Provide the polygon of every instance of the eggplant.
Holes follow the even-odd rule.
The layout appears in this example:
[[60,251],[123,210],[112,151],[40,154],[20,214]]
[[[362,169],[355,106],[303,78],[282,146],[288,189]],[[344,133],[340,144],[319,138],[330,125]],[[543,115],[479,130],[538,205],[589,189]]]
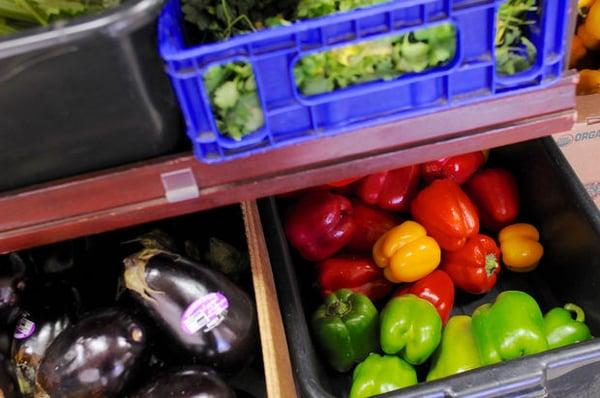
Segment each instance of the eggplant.
[[13,363],[20,392],[23,397],[32,397],[35,392],[35,380],[38,368],[47,348],[50,344],[70,323],[70,318],[66,315],[53,319],[47,319],[34,321],[30,313],[25,312],[22,316],[16,327],[13,343],[12,353]]
[[[226,242],[215,237],[208,238],[208,246],[205,250],[199,240],[186,240],[184,244],[187,257],[198,262],[204,262],[212,268],[221,272],[232,280],[237,282],[243,274],[248,270],[250,265],[248,253],[239,251],[236,247]],[[206,240],[202,239],[203,244]]]
[[27,252],[37,274],[41,275],[52,276],[69,273],[74,270],[78,263],[80,262],[85,250],[84,243],[82,240],[69,240],[49,245],[32,249]]
[[86,317],[60,334],[49,346],[38,370],[36,397],[69,398],[103,398],[122,397],[125,386],[134,378],[145,358],[146,350],[146,332],[139,322],[126,312],[113,309],[108,309]]
[[0,354],[0,398],[16,398],[20,397],[16,385],[14,378],[14,373],[11,366],[10,361],[6,358]]
[[146,249],[125,259],[124,286],[130,291],[134,301],[140,304],[147,314],[157,325],[165,340],[165,345],[171,350],[178,348],[179,355],[196,363],[201,363],[225,372],[237,371],[252,359],[257,343],[256,314],[254,304],[247,294],[220,273],[209,268],[189,261],[177,255],[154,249]]
[[5,256],[0,256],[0,354],[6,357],[10,357],[10,353],[13,331],[21,311],[20,306],[21,297],[26,286],[26,262],[16,253]]
[[14,366],[20,392],[23,397],[32,397],[35,391],[35,381],[38,368],[46,350],[53,340],[73,322],[79,306],[79,296],[77,291],[71,286],[65,283],[54,281],[29,286],[28,291],[23,300],[23,312],[14,331],[12,346],[12,362]]
[[140,244],[144,249],[153,249],[171,251],[175,251],[177,246],[175,240],[167,233],[160,229],[154,229],[146,233],[145,233],[130,241],[124,242],[125,243],[131,243],[136,242]]
[[3,326],[18,316],[16,309],[19,303],[21,293],[25,287],[25,273],[26,269],[25,262],[16,254],[0,257],[0,321]]
[[167,371],[160,374],[136,393],[131,396],[131,398],[166,398],[170,397],[177,398],[235,398],[236,394],[214,371],[205,368],[192,366],[172,371]]

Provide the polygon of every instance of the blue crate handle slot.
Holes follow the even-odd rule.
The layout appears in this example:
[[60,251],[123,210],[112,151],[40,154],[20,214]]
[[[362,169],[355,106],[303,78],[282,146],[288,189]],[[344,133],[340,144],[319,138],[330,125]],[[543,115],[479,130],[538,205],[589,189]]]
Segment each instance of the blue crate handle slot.
[[463,46],[462,39],[459,28],[454,19],[448,19],[428,25],[428,27],[450,23],[454,26],[456,34],[456,50],[454,56],[450,62],[446,64],[428,69],[422,72],[406,73],[385,81],[385,86],[383,88],[380,80],[354,85],[323,94],[307,96],[303,95],[298,89],[295,83],[294,74],[294,67],[301,59],[312,54],[328,51],[338,48],[347,46],[385,38],[391,36],[395,36],[414,31],[416,28],[406,28],[374,36],[371,36],[367,39],[356,39],[331,46],[326,50],[314,50],[295,55],[290,62],[288,70],[290,82],[293,82],[292,92],[298,103],[308,106],[317,105],[332,102],[346,97],[353,94],[354,92],[362,94],[369,93],[375,93],[379,90],[412,83],[411,82],[419,81],[425,74],[429,77],[437,77],[447,75],[451,73],[459,67],[463,57],[462,50]]
[[569,0],[547,0],[543,2],[540,33],[535,43],[538,50],[536,61],[532,67],[520,73],[510,76],[498,75],[497,78],[498,83],[505,86],[513,86],[529,82],[537,78],[544,79],[544,67],[550,63],[560,62],[559,58],[563,58],[566,45],[566,39],[559,45],[563,48],[561,52],[554,52],[554,48],[558,44],[553,40],[549,40],[551,35],[556,34],[560,37],[565,37],[564,32],[568,23],[568,16]]

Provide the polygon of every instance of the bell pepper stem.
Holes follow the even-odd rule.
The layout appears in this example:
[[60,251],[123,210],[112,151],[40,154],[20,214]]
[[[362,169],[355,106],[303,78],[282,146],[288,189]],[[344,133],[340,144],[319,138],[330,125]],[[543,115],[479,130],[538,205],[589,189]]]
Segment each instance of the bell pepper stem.
[[493,254],[487,254],[485,258],[485,267],[488,278],[489,277],[493,274],[498,267],[498,262],[495,255]]
[[351,305],[349,303],[339,300],[332,302],[327,308],[327,311],[330,316],[336,316],[341,317],[348,313],[351,309]]
[[565,303],[564,309],[575,314],[576,318],[574,319],[579,322],[584,322],[585,320],[585,314],[582,308],[575,304],[571,303],[567,303],[566,305]]

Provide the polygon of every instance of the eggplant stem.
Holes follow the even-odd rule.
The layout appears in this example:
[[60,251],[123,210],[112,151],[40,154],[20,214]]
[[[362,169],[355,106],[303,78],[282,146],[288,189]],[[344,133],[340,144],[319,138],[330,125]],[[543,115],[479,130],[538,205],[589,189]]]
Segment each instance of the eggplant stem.
[[146,275],[145,268],[148,261],[153,257],[164,252],[157,249],[145,249],[138,253],[126,258],[124,262],[126,268],[124,272],[124,277],[125,287],[128,289],[136,292],[146,300],[156,302],[157,300],[149,294],[164,294],[164,292],[153,289],[149,286],[146,280]]

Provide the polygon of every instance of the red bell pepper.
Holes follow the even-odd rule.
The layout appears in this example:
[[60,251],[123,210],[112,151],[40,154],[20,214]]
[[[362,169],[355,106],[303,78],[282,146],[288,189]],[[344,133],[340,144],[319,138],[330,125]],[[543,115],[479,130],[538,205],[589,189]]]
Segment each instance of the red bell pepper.
[[388,295],[392,287],[392,283],[387,280],[383,275],[383,271],[375,264],[371,258],[347,255],[342,255],[330,258],[318,264],[319,281],[322,294],[324,297],[340,289],[345,288],[350,289],[357,293],[365,295],[374,301],[380,300]]
[[325,191],[315,191],[305,195],[291,208],[287,215],[285,225],[285,233],[292,246],[298,250],[301,256],[310,261],[321,261],[335,254],[349,242],[356,229],[351,202],[345,197]]
[[469,293],[476,294],[481,294],[489,292],[495,286],[500,269],[500,250],[494,240],[487,236],[479,234],[468,241],[460,250],[452,252],[443,252],[442,257],[442,269],[447,272],[457,287]]
[[411,207],[411,212],[414,219],[425,227],[429,235],[436,240],[441,248],[450,251],[458,250],[466,243],[467,239],[477,234],[479,230],[479,220],[476,207],[456,182],[449,179],[432,181],[432,184],[422,190],[413,201]]
[[465,189],[472,200],[478,208],[482,225],[491,231],[496,232],[513,223],[516,219],[518,215],[520,201],[517,183],[515,178],[509,171],[502,169],[487,169],[476,173],[470,181],[466,184]]
[[401,223],[400,220],[393,215],[379,209],[368,206],[357,200],[353,200],[352,203],[354,213],[353,217],[357,227],[347,247],[353,252],[357,253],[370,255],[373,247],[379,237],[392,228]]
[[354,178],[349,178],[332,182],[331,182],[327,184],[329,187],[338,188],[347,186],[356,181],[360,179],[362,177],[352,177]]
[[427,162],[422,165],[422,171],[424,180],[429,183],[437,179],[451,179],[461,186],[464,183],[477,171],[482,167],[486,160],[486,157],[483,151],[478,151],[470,153],[444,158],[438,160]]
[[410,203],[417,192],[420,180],[420,166],[416,165],[370,175],[358,181],[355,187],[356,193],[363,202],[372,205],[376,205],[384,210],[393,211],[408,211]]
[[453,307],[455,294],[454,283],[448,274],[440,270],[435,270],[424,278],[407,286],[399,288],[394,292],[393,296],[396,297],[407,294],[413,294],[428,301],[435,306],[441,318],[444,325],[445,325],[450,316]]

